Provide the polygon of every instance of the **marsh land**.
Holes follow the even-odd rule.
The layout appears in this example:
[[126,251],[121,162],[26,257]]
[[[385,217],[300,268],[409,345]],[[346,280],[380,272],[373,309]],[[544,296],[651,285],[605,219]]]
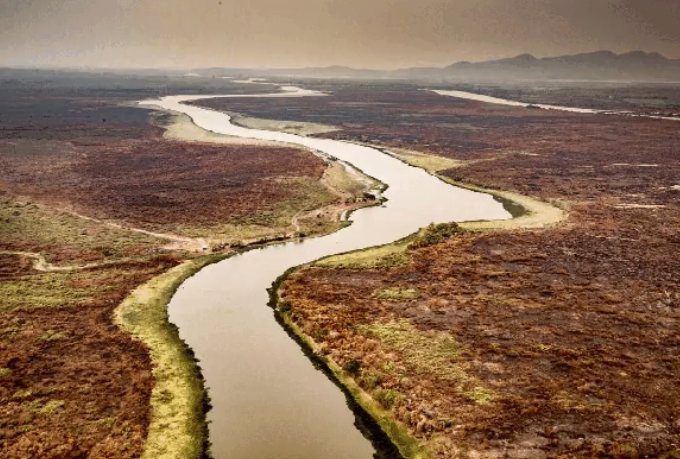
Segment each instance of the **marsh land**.
[[[307,80],[294,84],[330,94],[319,98],[209,99],[194,104],[238,115],[243,124],[375,146],[450,183],[497,193],[517,218],[504,222],[433,226],[400,243],[325,259],[291,272],[278,288],[278,313],[283,323],[360,398],[394,423],[393,440],[407,437],[411,457],[609,458],[680,457],[680,258],[680,122],[653,119],[567,113],[494,105],[440,96],[412,83]],[[170,93],[244,93],[253,87],[217,78],[169,78],[67,75],[2,70],[0,74],[0,422],[0,449],[3,457],[168,457],[164,453],[198,457],[205,451],[205,396],[196,364],[168,321],[165,305],[183,279],[201,267],[246,245],[330,233],[340,227],[339,215],[366,202],[365,189],[345,169],[299,147],[238,140],[203,131],[181,116],[130,106],[134,101]],[[678,112],[678,90],[670,86],[573,86],[548,88],[462,85],[438,88],[467,90],[529,102],[668,115]],[[185,450],[169,452],[157,435],[171,419],[184,423]],[[190,391],[176,395],[173,377],[191,381]],[[160,347],[139,338],[158,325]],[[189,415],[176,411],[181,395],[193,411]],[[160,376],[159,361],[176,370]],[[125,320],[113,312],[125,301]],[[257,86],[257,92],[274,91],[276,86]],[[153,424],[154,412],[167,417]]]

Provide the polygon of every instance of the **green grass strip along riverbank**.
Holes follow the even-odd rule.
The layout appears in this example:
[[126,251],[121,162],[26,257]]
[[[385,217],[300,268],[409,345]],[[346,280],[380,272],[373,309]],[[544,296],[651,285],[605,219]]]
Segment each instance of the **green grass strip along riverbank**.
[[205,415],[209,407],[209,399],[204,386],[204,381],[192,351],[180,338],[177,328],[169,322],[167,307],[173,295],[182,283],[208,265],[223,260],[226,255],[211,255],[184,262],[133,291],[115,311],[115,322],[125,330],[148,347],[154,366],[153,372],[155,383],[151,398],[151,419],[147,440],[142,459],[197,459],[209,457],[208,430]]

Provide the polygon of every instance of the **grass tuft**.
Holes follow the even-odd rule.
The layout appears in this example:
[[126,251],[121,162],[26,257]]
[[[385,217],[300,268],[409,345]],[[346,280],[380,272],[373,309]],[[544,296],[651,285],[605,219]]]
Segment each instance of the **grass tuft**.
[[471,400],[481,405],[485,405],[491,403],[495,398],[493,393],[486,389],[482,387],[476,386],[473,390],[466,393],[465,395]]
[[48,330],[39,337],[38,338],[39,341],[48,342],[55,341],[63,339],[67,337],[67,335],[63,333],[56,332],[53,330]]
[[394,300],[415,299],[419,297],[419,293],[417,289],[408,289],[396,287],[388,287],[377,290],[374,294],[374,296],[379,299],[390,299]]
[[408,243],[404,241],[396,243],[329,257],[316,262],[314,265],[326,268],[337,269],[362,269],[385,268],[395,267],[407,265],[411,262],[411,257],[405,251]]
[[39,399],[34,401],[24,403],[24,407],[29,411],[34,413],[43,415],[50,416],[57,414],[63,411],[65,403],[63,400],[50,400],[43,404]]
[[408,247],[409,250],[413,250],[439,244],[455,234],[464,231],[457,223],[451,222],[453,223],[432,224],[421,230],[413,242]]

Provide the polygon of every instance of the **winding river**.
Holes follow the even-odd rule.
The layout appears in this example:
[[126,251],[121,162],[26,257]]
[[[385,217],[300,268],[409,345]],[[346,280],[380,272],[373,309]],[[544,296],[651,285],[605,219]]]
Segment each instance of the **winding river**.
[[213,456],[218,459],[370,459],[377,451],[355,425],[357,421],[343,394],[309,359],[276,321],[272,310],[267,306],[268,296],[266,289],[287,269],[330,255],[391,242],[406,236],[433,222],[508,219],[511,215],[492,196],[450,186],[422,170],[407,165],[375,149],[339,141],[306,137],[271,131],[249,129],[232,125],[227,114],[183,104],[188,101],[213,97],[285,97],[318,96],[323,94],[286,87],[281,93],[258,96],[171,96],[146,103],[189,115],[198,126],[221,134],[301,145],[327,154],[350,164],[390,186],[383,196],[389,200],[382,206],[363,209],[351,214],[352,225],[331,235],[298,242],[289,242],[243,253],[206,268],[183,284],[169,304],[170,319],[179,329],[180,335],[194,351],[199,360],[213,406],[208,415]]

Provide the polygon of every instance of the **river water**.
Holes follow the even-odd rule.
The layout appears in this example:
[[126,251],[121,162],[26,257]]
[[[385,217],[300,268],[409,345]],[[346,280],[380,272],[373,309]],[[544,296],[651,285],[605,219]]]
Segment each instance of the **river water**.
[[672,121],[680,121],[680,117],[676,116],[671,117],[665,116],[635,114],[628,111],[614,110],[603,110],[563,106],[544,104],[533,104],[505,99],[471,92],[454,90],[431,90],[440,95],[494,104],[527,108],[532,107],[548,110],[562,111],[566,112],[586,114],[597,114],[627,116],[637,118],[647,118]]
[[[349,163],[390,186],[384,195],[388,200],[383,206],[363,209],[351,214],[352,225],[331,235],[299,242],[289,242],[243,253],[206,268],[183,284],[169,304],[170,319],[179,329],[180,335],[193,350],[199,360],[213,406],[208,415],[213,455],[218,459],[369,459],[375,454],[374,448],[355,425],[355,417],[342,393],[307,357],[276,321],[272,310],[267,306],[268,295],[266,290],[286,269],[330,255],[391,242],[404,237],[433,222],[508,219],[511,215],[492,196],[450,186],[420,169],[409,166],[375,149],[334,140],[312,138],[270,131],[250,129],[231,125],[229,115],[181,103],[187,101],[221,96],[172,96],[147,103],[188,115],[199,126],[214,132],[235,136],[296,144],[317,150]],[[289,87],[281,94],[267,94],[262,97],[290,97],[322,95]]]

